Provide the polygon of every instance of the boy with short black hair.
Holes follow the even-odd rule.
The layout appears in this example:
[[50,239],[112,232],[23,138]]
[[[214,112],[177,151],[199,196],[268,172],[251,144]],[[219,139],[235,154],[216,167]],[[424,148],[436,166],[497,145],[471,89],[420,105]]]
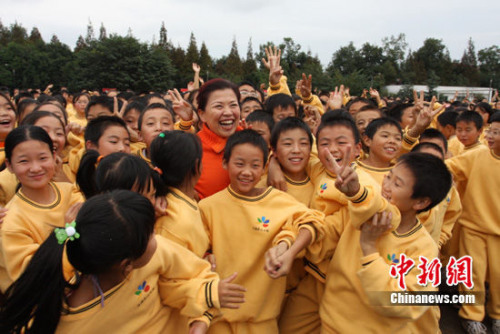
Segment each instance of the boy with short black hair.
[[258,110],[251,113],[246,117],[245,122],[250,128],[258,133],[263,137],[267,144],[270,149],[270,141],[271,133],[275,124],[273,119],[271,115],[263,110]]
[[98,117],[103,116],[113,116],[114,105],[114,101],[112,98],[105,96],[93,96],[90,100],[86,107],[85,112],[85,116],[87,119],[89,121]]
[[[500,225],[498,221],[500,214],[500,208],[497,195],[500,188],[500,129],[500,114],[496,113],[490,117],[491,124],[488,129],[485,137],[488,143],[489,149],[483,145],[476,149],[467,151],[460,155],[447,160],[446,163],[454,177],[454,180],[459,182],[464,181],[466,185],[462,197],[463,212],[458,221],[461,227],[460,233],[459,256],[470,256],[473,260],[472,273],[474,285],[469,291],[482,293],[486,292],[485,281],[489,282],[488,312],[491,319],[494,333],[500,332],[500,263],[497,258],[500,251]],[[464,319],[463,324],[466,330],[470,333],[486,333],[486,328],[482,322],[485,316],[485,306],[483,300],[483,304],[463,305],[459,312],[459,316]],[[461,287],[461,292],[466,289]]]
[[362,159],[358,159],[356,162],[358,166],[369,174],[380,184],[382,184],[383,178],[393,166],[394,160],[399,156],[402,145],[402,141],[403,133],[399,122],[391,118],[386,117],[373,120],[366,128],[363,140],[368,150],[368,154]]
[[456,134],[458,139],[464,146],[464,152],[474,149],[480,146],[481,144],[479,140],[483,129],[483,119],[480,114],[474,111],[463,112],[457,116],[456,121]]
[[287,117],[297,117],[297,107],[292,97],[289,95],[283,93],[279,93],[271,96],[267,99],[266,104],[266,110],[272,117],[275,122],[278,122],[283,119]]
[[314,185],[308,175],[306,170],[309,162],[313,139],[309,126],[302,120],[296,117],[289,117],[277,123],[274,128],[271,135],[271,146],[275,156],[283,172],[287,185],[287,192],[299,201],[310,207],[314,189]]
[[[242,130],[229,137],[225,148],[223,166],[229,171],[230,185],[225,189],[201,201],[199,205],[203,221],[209,236],[212,252],[216,259],[216,271],[220,274],[238,272],[234,282],[245,286],[248,292],[246,302],[237,310],[228,310],[210,326],[208,333],[233,333],[237,331],[252,333],[278,333],[277,319],[285,292],[285,278],[272,280],[262,269],[269,256],[265,253],[272,248],[280,252],[275,252],[272,276],[289,269],[288,265],[302,249],[323,235],[323,216],[320,212],[310,209],[287,194],[271,187],[263,188],[256,187],[263,173],[268,154],[267,146],[263,138],[253,130]],[[277,249],[271,246],[278,245]]]
[[433,143],[437,145],[441,148],[444,153],[445,157],[446,158],[450,157],[448,153],[448,142],[444,134],[440,131],[434,128],[428,128],[421,134],[419,139],[419,143]]
[[[381,194],[376,194],[360,185],[354,171],[345,164],[339,165],[331,158],[331,167],[343,176],[341,181],[336,183],[337,188],[348,196],[349,204],[325,219],[327,235],[323,240],[322,250],[318,253],[309,249],[309,258],[314,261],[319,261],[333,253],[332,259],[329,265],[324,294],[321,302],[320,313],[322,324],[321,333],[408,332],[408,322],[414,321],[428,310],[428,306],[405,306],[391,305],[388,294],[380,293],[402,291],[398,284],[398,278],[390,277],[390,266],[403,258],[402,254],[418,263],[420,255],[430,260],[438,256],[437,246],[417,218],[417,214],[429,210],[443,200],[451,185],[451,176],[441,159],[423,153],[411,153],[401,156],[384,181]],[[416,282],[418,270],[412,269],[405,275],[406,291],[435,291],[431,283],[423,287]],[[369,222],[367,216],[390,209],[394,215],[400,212],[400,224],[395,217],[385,216],[379,224],[376,218]],[[435,321],[425,324],[425,332],[437,332],[439,324]],[[352,195],[357,188],[367,191],[367,196],[358,198]],[[361,314],[363,321],[358,321]]]

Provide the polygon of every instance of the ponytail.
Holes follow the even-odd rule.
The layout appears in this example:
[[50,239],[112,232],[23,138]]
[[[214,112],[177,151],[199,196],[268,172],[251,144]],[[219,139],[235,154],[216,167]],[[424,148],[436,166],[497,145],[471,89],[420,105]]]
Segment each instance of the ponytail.
[[76,182],[86,199],[87,199],[97,194],[98,192],[95,175],[96,171],[96,165],[98,161],[100,154],[95,150],[88,150],[82,157],[77,173],[76,178]]
[[67,285],[63,275],[62,266],[62,254],[65,246],[59,244],[54,233],[51,233],[34,255],[23,274],[8,288],[5,294],[6,300],[0,309],[0,333],[20,333],[24,331],[28,333],[54,333],[61,314],[64,292]]

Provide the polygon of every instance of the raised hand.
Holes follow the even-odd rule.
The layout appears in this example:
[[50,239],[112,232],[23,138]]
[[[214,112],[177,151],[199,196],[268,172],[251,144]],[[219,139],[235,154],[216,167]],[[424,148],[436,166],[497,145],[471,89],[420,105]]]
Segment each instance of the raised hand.
[[302,75],[302,80],[300,80],[299,90],[300,90],[302,98],[306,99],[310,98],[312,89],[312,75],[310,75],[307,77],[303,72]]
[[117,97],[115,97],[117,96],[113,97],[114,102],[113,107],[113,115],[123,118],[123,114],[128,104],[127,100],[123,102],[121,109],[119,109],[119,105]]
[[173,89],[175,90],[169,90],[168,92],[168,96],[169,96],[173,106],[174,112],[184,121],[191,121],[193,118],[193,111],[192,107],[188,102],[183,99],[181,95],[177,89]]
[[305,105],[304,108],[304,122],[310,126],[311,132],[315,135],[319,126],[321,122],[321,116],[319,111],[318,108],[312,105]]
[[192,63],[192,68],[195,73],[199,73],[201,69],[201,67],[196,63]]
[[344,92],[344,85],[340,85],[340,89],[336,86],[334,91],[330,93],[329,100],[328,98],[327,105],[330,110],[340,109],[341,108],[343,104]]
[[232,275],[226,278],[219,281],[218,289],[219,295],[219,299],[221,307],[233,309],[238,309],[240,304],[245,302],[244,293],[246,290],[244,287],[238,284],[230,283],[237,277],[237,273],[233,273]]
[[271,85],[277,85],[280,81],[281,77],[284,73],[280,65],[281,53],[281,49],[278,49],[275,45],[274,47],[268,46],[270,47],[265,48],[265,54],[266,52],[267,60],[263,57],[262,61],[265,67],[269,69],[270,73],[269,74],[269,80]]
[[332,155],[328,148],[324,148],[324,152],[326,159],[326,163],[325,168],[329,171],[333,173],[337,176],[335,183],[335,186],[344,194],[349,197],[353,196],[359,191],[360,187],[358,176],[354,169],[350,165],[351,146],[349,145],[347,148],[341,165],[338,164],[336,160]]

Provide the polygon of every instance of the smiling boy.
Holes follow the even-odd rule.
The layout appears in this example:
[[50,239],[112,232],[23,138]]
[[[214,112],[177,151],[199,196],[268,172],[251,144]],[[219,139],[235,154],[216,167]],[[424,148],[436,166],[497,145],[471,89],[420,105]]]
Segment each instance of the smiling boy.
[[[368,195],[363,198],[353,194],[356,189],[363,189],[353,171],[346,165],[331,164],[336,170],[343,169],[342,180],[336,183],[337,188],[349,197],[349,204],[325,219],[327,234],[320,253],[310,252],[309,258],[314,261],[320,260],[333,252],[326,279],[325,292],[321,301],[320,314],[322,323],[321,333],[408,332],[407,323],[417,319],[427,310],[429,306],[404,306],[392,305],[388,297],[390,292],[402,291],[398,286],[398,279],[390,276],[390,267],[403,254],[417,264],[421,255],[432,261],[438,254],[437,246],[418,220],[416,215],[431,208],[442,200],[451,186],[451,176],[443,162],[438,158],[427,154],[411,153],[401,157],[384,181],[381,194],[372,193],[368,188]],[[417,282],[418,269],[415,267],[405,275],[406,291],[435,291],[431,283],[421,287]],[[368,216],[386,210],[391,210],[392,218],[387,220],[385,225],[377,225],[376,221],[368,221]],[[394,215],[401,213],[399,226]],[[439,325],[435,321],[432,329],[435,333]]]
[[309,209],[289,195],[273,188],[257,188],[256,184],[260,181],[268,155],[267,145],[260,135],[252,130],[244,130],[234,134],[228,139],[224,153],[224,167],[229,172],[230,185],[225,189],[200,201],[199,205],[203,221],[209,236],[212,252],[216,259],[216,270],[220,275],[239,273],[234,283],[241,284],[247,288],[246,300],[239,310],[228,310],[223,316],[215,321],[209,329],[209,333],[255,332],[278,333],[277,319],[285,292],[285,279],[272,280],[263,270],[266,251],[281,240],[286,246],[282,255],[294,258],[301,249],[322,236],[322,223],[324,216],[319,212]]

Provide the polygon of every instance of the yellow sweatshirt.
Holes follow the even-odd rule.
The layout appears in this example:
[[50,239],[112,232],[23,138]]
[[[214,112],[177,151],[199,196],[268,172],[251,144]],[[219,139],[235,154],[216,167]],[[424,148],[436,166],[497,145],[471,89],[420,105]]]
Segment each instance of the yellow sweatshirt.
[[454,135],[450,137],[448,141],[448,151],[450,151],[454,157],[455,156],[456,156],[463,152],[464,148],[463,144],[460,142],[456,136],[457,135]]
[[104,304],[102,308],[100,296],[79,307],[63,307],[69,312],[63,313],[55,333],[188,333],[187,323],[180,324],[172,316],[172,308],[180,309],[182,315],[209,323],[215,312],[220,306],[218,299],[218,287],[219,279],[217,274],[210,271],[210,266],[207,262],[200,259],[184,248],[160,236],[156,236],[157,248],[150,262],[143,267],[132,271],[126,279],[115,287],[104,293]]
[[384,178],[392,168],[393,167],[381,168],[374,167],[366,164],[360,160],[356,160],[356,163],[359,168],[367,173],[368,173],[381,187],[383,182]]
[[300,228],[305,228],[312,232],[314,240],[323,236],[323,215],[319,212],[309,209],[289,195],[271,187],[267,188],[261,195],[254,197],[241,196],[233,191],[230,186],[225,189],[199,202],[203,222],[208,232],[213,254],[216,259],[216,270],[221,277],[228,277],[235,272],[239,273],[234,282],[243,285],[247,290],[245,297],[246,301],[236,310],[225,310],[221,320],[227,322],[250,322],[255,323],[267,321],[275,321],[279,314],[281,305],[285,292],[285,277],[278,279],[272,279],[264,272],[265,253],[279,241],[293,242]]
[[[401,253],[415,261],[415,265],[404,278],[408,291],[436,291],[431,285],[423,287],[418,284],[416,277],[421,271],[417,268],[420,255],[430,260],[434,259],[438,254],[437,246],[423,226],[418,222],[409,232],[402,235],[394,231],[382,235],[377,242],[378,252],[364,257],[361,249],[359,225],[363,223],[363,219],[354,218],[353,213],[365,206],[358,203],[359,207],[352,206],[348,209],[344,208],[333,215],[326,218],[329,229],[325,238],[330,244],[330,251],[334,250],[333,256],[329,265],[324,294],[320,307],[320,316],[324,326],[339,333],[392,333],[397,332],[406,333],[405,329],[406,323],[417,319],[430,307],[426,306],[391,306],[390,301],[390,292],[401,292],[398,283],[398,279],[390,277],[390,267],[392,259],[399,259]],[[390,204],[388,208],[394,207]],[[359,320],[361,315],[363,321]]]
[[[330,174],[324,167],[319,160],[313,156],[311,156],[309,168],[310,170],[310,176],[316,188],[314,193],[311,207],[322,212],[327,216],[331,215],[348,205],[349,199],[335,187],[336,175]],[[306,257],[306,270],[317,279],[324,284],[328,266],[330,260],[327,258],[320,262],[313,263]],[[364,186],[370,189],[372,193],[381,194],[381,186],[370,175],[360,168],[356,168],[361,188]],[[328,224],[328,220],[325,220],[325,224]]]
[[294,181],[285,175],[285,179],[287,183],[287,193],[294,197],[298,201],[302,203],[308,207],[311,207],[312,198],[315,189],[314,185],[309,177],[308,177],[302,181]]
[[209,248],[209,240],[203,224],[197,202],[187,196],[178,189],[170,187],[168,195],[166,197],[168,204],[166,211],[166,215],[157,219],[155,226],[155,233],[175,242],[191,251],[201,259]]
[[11,200],[15,193],[18,183],[19,183],[15,174],[11,173],[7,168],[0,172],[0,206],[3,207]]
[[462,225],[476,232],[500,236],[500,224],[498,224],[500,213],[500,208],[497,194],[500,187],[500,156],[497,156],[490,150],[483,145],[479,148],[449,159],[445,161],[453,176],[455,181],[460,182],[466,181],[464,192],[461,196],[462,201],[463,211],[458,221]]
[[146,148],[145,147],[141,147],[134,151],[132,151],[132,154],[134,154],[138,156],[148,163],[148,164],[151,168],[155,168],[154,167],[152,164],[151,160],[147,157],[145,152]]
[[430,210],[421,213],[417,215],[418,219],[427,230],[440,249],[451,238],[454,225],[462,213],[462,206],[458,192],[453,185],[444,200]]
[[278,84],[274,86],[269,83],[269,87],[267,91],[267,94],[268,98],[273,95],[281,93],[291,96],[291,93],[288,86],[287,81],[287,77],[283,75],[282,75]]
[[[1,231],[1,243],[2,248],[0,269],[5,270],[12,281],[16,280],[20,276],[39,247],[45,240],[55,227],[63,227],[65,223],[65,215],[68,209],[77,202],[84,202],[83,197],[73,184],[64,183],[51,183],[56,195],[56,197],[53,203],[46,205],[36,203],[27,198],[20,189],[7,205],[8,211],[3,223]],[[12,282],[0,282],[0,286],[2,289]]]

